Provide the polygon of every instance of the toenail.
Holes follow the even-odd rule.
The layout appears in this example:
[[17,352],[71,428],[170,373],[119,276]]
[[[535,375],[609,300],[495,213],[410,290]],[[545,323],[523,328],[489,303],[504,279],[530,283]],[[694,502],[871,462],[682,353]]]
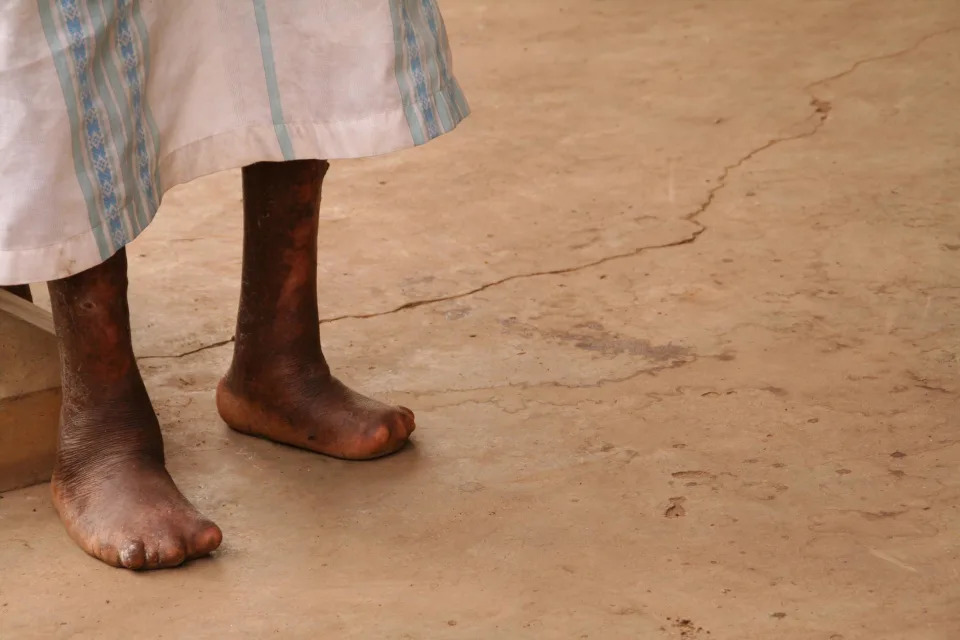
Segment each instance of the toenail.
[[222,541],[222,533],[219,527],[213,523],[208,523],[204,529],[203,528],[196,538],[197,548],[196,555],[205,555],[212,552],[219,547]]
[[164,566],[169,567],[178,566],[184,562],[186,558],[186,548],[181,539],[175,547],[166,548],[160,555],[160,563]]
[[404,407],[400,407],[401,412],[398,416],[398,420],[400,427],[402,437],[408,437],[415,430],[415,422],[412,411]]
[[138,540],[128,542],[122,546],[119,556],[122,565],[127,568],[132,569],[138,569],[144,566],[145,560],[145,551],[143,543]]

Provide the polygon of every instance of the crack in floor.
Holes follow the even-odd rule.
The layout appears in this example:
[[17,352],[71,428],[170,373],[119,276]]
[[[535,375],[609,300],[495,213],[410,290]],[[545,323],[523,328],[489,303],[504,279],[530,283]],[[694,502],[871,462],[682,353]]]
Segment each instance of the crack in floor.
[[411,301],[389,310],[364,314],[347,314],[320,319],[320,325],[348,319],[366,319],[388,315],[425,305],[464,298],[514,280],[553,275],[563,275],[587,269],[614,261],[638,256],[644,252],[677,247],[694,243],[708,228],[697,219],[712,205],[718,192],[727,186],[726,181],[731,171],[738,168],[758,154],[774,146],[787,142],[809,137],[815,135],[826,121],[830,110],[829,104],[815,98],[810,102],[815,108],[814,113],[807,117],[804,122],[812,116],[818,116],[817,122],[809,131],[789,136],[774,138],[762,145],[753,149],[733,163],[723,167],[703,201],[691,212],[680,218],[694,224],[698,227],[686,237],[676,241],[657,245],[646,245],[573,266],[515,274],[484,284],[469,290],[457,293]]
[[230,338],[202,346],[196,348],[179,354],[169,355],[149,355],[137,357],[137,360],[162,359],[179,358],[185,357],[207,350],[227,345],[235,342],[235,336],[231,336]]
[[[703,200],[695,209],[680,218],[692,223],[697,227],[687,236],[679,240],[658,245],[646,245],[576,265],[510,275],[461,292],[410,301],[388,310],[362,314],[346,314],[319,319],[319,324],[323,325],[349,319],[367,319],[390,315],[422,306],[464,298],[516,280],[553,275],[563,275],[584,270],[618,260],[636,257],[646,252],[693,244],[708,228],[698,219],[713,203],[718,193],[726,187],[729,174],[759,154],[775,146],[789,142],[811,137],[820,131],[830,115],[831,104],[816,95],[814,88],[824,85],[851,74],[864,65],[875,62],[900,57],[916,50],[931,39],[960,30],[960,26],[954,26],[925,35],[908,47],[896,51],[857,60],[845,70],[807,84],[803,88],[810,96],[810,105],[814,108],[812,113],[794,127],[816,117],[815,125],[808,130],[794,135],[776,137],[749,151],[733,163],[724,166]],[[231,337],[178,354],[141,356],[138,360],[183,358],[207,350],[233,343],[236,337]]]
[[960,31],[960,26],[952,26],[923,36],[911,45],[903,49],[888,53],[857,60],[845,70],[824,78],[811,82],[803,88],[810,93],[814,87],[820,86],[831,82],[849,75],[855,71],[861,66],[879,61],[892,59],[905,55],[914,51],[930,40],[953,32]]
[[[708,229],[698,219],[712,204],[718,192],[727,186],[726,180],[730,173],[761,152],[779,144],[812,136],[820,129],[828,117],[829,107],[822,106],[815,98],[812,102],[816,109],[813,115],[819,115],[817,123],[808,131],[799,134],[771,139],[766,143],[750,151],[735,162],[723,167],[703,201],[692,211],[681,218],[694,224],[698,227],[687,236],[679,240],[658,245],[646,245],[623,252],[602,257],[592,261],[566,267],[515,274],[487,283],[466,291],[440,296],[410,301],[389,310],[362,314],[347,314],[319,319],[319,324],[323,325],[348,319],[367,319],[389,315],[426,305],[464,298],[515,280],[552,275],[562,275],[580,271],[614,261],[638,256],[644,252],[692,244]],[[140,356],[140,360],[150,359],[181,358],[234,342],[234,337],[206,345],[179,354]]]

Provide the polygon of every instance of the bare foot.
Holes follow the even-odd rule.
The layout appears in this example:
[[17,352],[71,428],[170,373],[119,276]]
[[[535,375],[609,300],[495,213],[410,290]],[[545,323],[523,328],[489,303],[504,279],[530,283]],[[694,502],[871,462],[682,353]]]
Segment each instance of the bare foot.
[[189,559],[207,555],[219,546],[222,536],[218,527],[200,514],[179,491],[165,468],[160,430],[144,389],[134,381],[117,400],[92,410],[66,405],[62,420],[57,464],[51,485],[55,505],[71,537],[89,554],[113,566],[134,569],[151,569],[177,566]]
[[317,301],[317,234],[321,186],[328,164],[320,161],[295,161],[278,163],[264,162],[243,168],[244,215],[244,242],[242,283],[233,363],[218,389],[217,402],[221,417],[235,430],[340,458],[369,459],[394,453],[404,445],[415,427],[414,414],[407,408],[386,405],[351,390],[331,375],[320,346]]
[[208,554],[218,547],[223,536],[217,526],[199,514],[177,488],[165,468],[162,434],[132,353],[129,330],[125,252],[120,252],[96,268],[49,284],[60,349],[63,396],[57,460],[51,484],[54,503],[71,537],[90,555],[119,568],[146,569],[177,566],[186,560]]
[[[298,367],[300,373],[272,373],[263,369],[251,379],[242,380],[231,371],[220,383],[217,393],[217,405],[221,416],[228,425],[235,430],[339,458],[359,460],[376,458],[393,453],[402,448],[415,428],[414,413],[405,407],[387,405],[353,391],[330,374],[324,365],[316,367]],[[287,367],[277,367],[277,371],[284,371]]]
[[[59,514],[71,537],[87,553],[113,566],[131,569],[152,569],[178,566],[187,560],[207,555],[218,547],[222,538],[220,529],[200,514],[179,491],[164,467],[163,459],[142,450],[136,445],[120,438],[103,448],[96,440],[88,446],[79,442],[68,444],[62,442],[56,470],[52,481],[53,499]],[[82,429],[98,429],[100,421],[140,420],[127,415],[107,416],[86,416],[77,420],[83,423]],[[64,424],[63,429],[68,432],[77,426]],[[146,425],[138,425],[135,429],[142,430]]]

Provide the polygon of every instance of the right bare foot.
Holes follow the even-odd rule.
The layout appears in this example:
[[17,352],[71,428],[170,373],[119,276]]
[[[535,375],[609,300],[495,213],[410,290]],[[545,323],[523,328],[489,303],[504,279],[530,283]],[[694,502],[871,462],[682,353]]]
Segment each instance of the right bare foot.
[[355,392],[331,375],[320,345],[317,300],[317,241],[321,185],[329,164],[320,161],[262,162],[243,168],[244,236],[242,283],[233,364],[217,391],[217,406],[225,422],[235,430],[336,457],[350,459],[371,459],[394,453],[404,447],[416,425],[413,412],[404,407],[387,405]]
[[164,466],[163,447],[159,427],[138,375],[120,398],[92,409],[66,405],[63,413],[57,464],[51,484],[55,506],[70,535],[85,552],[111,565],[131,569],[152,569],[178,566],[187,560],[207,555],[219,546],[222,536],[220,529],[200,514],[179,491]]
[[223,420],[234,430],[342,459],[367,460],[386,456],[403,448],[415,428],[414,413],[405,407],[388,405],[354,391],[332,376],[324,361],[303,365],[292,365],[296,358],[290,358],[283,365],[264,359],[243,366],[238,359],[217,389],[217,406]]
[[121,251],[97,267],[48,285],[60,347],[62,402],[57,461],[51,484],[55,506],[71,537],[89,554],[113,566],[135,569],[149,569],[176,566],[189,559],[209,554],[220,545],[222,534],[217,526],[205,518],[184,498],[165,469],[162,436],[132,350],[129,325],[125,251]]

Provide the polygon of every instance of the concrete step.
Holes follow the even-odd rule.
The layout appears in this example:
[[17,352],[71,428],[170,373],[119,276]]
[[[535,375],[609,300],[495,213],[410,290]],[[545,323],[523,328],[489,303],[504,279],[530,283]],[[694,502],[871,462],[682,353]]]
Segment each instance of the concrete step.
[[50,313],[7,292],[0,290],[0,492],[48,481],[53,467],[61,396],[57,342]]

